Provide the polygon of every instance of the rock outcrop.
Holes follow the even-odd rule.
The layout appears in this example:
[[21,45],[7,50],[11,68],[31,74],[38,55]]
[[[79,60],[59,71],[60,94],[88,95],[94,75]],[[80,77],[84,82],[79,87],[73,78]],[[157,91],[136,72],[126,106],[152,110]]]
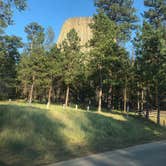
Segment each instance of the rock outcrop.
[[63,26],[61,30],[61,32],[58,39],[57,44],[60,45],[64,39],[65,39],[67,34],[70,30],[74,28],[78,34],[81,40],[81,46],[83,46],[91,39],[92,35],[91,28],[90,30],[89,24],[92,23],[92,18],[90,17],[80,17],[76,18],[71,18],[66,21]]

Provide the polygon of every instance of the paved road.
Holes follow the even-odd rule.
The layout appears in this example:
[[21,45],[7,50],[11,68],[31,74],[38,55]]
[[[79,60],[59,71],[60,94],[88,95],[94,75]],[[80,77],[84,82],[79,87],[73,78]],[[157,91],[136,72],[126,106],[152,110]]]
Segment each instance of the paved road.
[[86,157],[76,159],[63,162],[61,162],[50,165],[48,166],[166,166],[166,141],[162,141],[160,142],[152,143],[148,144],[140,145],[124,149],[120,150],[113,151],[95,155],[93,155]]

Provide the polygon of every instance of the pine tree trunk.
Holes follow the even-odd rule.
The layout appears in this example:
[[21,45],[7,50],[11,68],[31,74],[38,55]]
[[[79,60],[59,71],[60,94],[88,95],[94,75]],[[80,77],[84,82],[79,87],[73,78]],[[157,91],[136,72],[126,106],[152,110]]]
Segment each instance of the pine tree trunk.
[[126,112],[127,104],[127,80],[125,78],[125,82],[124,95],[124,112]]
[[27,95],[28,97],[27,92],[27,83],[25,81],[23,85],[23,90],[22,94],[27,98],[28,98]]
[[99,94],[98,107],[98,112],[101,112],[102,104],[102,88],[99,89]]
[[141,94],[141,112],[145,111],[144,110],[144,91],[142,87]]
[[100,84],[99,89],[98,102],[98,112],[101,112],[102,104],[102,75],[101,71],[102,67],[100,65],[99,67],[99,76]]
[[149,107],[147,103],[146,114],[146,119],[149,119]]
[[111,109],[112,101],[112,86],[110,86],[109,90],[108,94],[109,92],[108,96],[107,103],[107,108],[110,109]]
[[49,107],[51,103],[52,91],[52,84],[51,84],[49,89],[48,98],[47,108],[49,108]]
[[29,102],[31,105],[33,97],[34,85],[35,76],[33,76],[32,81],[32,83],[29,95]]
[[141,115],[140,104],[140,92],[138,90],[137,95],[137,108],[139,115]]
[[67,107],[68,106],[69,96],[70,88],[68,84],[66,91],[66,93],[65,106]]
[[149,119],[149,100],[148,102],[149,96],[149,89],[147,87],[147,92],[146,96],[147,94],[146,101],[146,119]]
[[125,86],[124,91],[124,112],[126,112],[127,102],[127,95],[126,91],[127,91]]
[[51,101],[52,91],[52,85],[50,85],[48,96],[48,102],[50,105]]
[[157,115],[157,124],[160,125],[160,112],[159,103],[159,99],[158,86],[158,81],[156,81],[155,90],[155,99],[156,97],[155,101],[156,99],[155,103],[156,101]]
[[157,124],[160,125],[160,107],[158,107],[157,112]]

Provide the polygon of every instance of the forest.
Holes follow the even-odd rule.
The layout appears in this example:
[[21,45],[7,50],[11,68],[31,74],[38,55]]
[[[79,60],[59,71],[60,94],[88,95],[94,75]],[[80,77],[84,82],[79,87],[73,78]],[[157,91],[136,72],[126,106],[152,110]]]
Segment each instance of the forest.
[[[134,111],[140,113],[145,112],[148,119],[149,111],[157,110],[157,122],[160,123],[160,110],[166,110],[166,0],[144,0],[144,5],[147,10],[142,13],[142,23],[139,19],[136,13],[137,9],[133,6],[133,0],[95,0],[94,4],[96,8],[96,12],[93,16],[93,22],[89,25],[92,32],[92,39],[84,46],[80,45],[80,38],[75,29],[71,29],[66,38],[59,46],[55,42],[55,33],[52,27],[45,29],[38,23],[34,21],[25,26],[25,31],[28,43],[23,43],[21,37],[7,35],[4,30],[14,23],[13,16],[14,10],[23,11],[27,9],[28,1],[24,0],[0,0],[0,100],[24,100],[29,103],[46,103],[48,106],[53,103],[64,105],[66,107],[76,105],[80,108],[85,108],[96,109],[100,112],[104,110],[110,111],[114,110],[129,111]],[[128,42],[132,42],[132,48],[125,48]],[[88,51],[83,51],[82,47],[86,47]]]

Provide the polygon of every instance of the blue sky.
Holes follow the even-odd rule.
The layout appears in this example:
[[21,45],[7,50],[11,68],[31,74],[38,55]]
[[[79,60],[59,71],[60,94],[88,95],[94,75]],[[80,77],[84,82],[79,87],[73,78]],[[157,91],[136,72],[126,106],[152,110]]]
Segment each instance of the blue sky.
[[[26,42],[26,35],[24,32],[24,27],[31,22],[37,22],[45,28],[49,27],[49,26],[53,27],[53,28],[55,32],[55,39],[56,41],[59,35],[60,31],[60,30],[65,20],[71,17],[82,16],[92,16],[95,12],[96,10],[93,4],[93,0],[28,0],[28,9],[24,12],[20,13],[16,11],[13,18],[15,22],[15,25],[13,25],[8,28],[7,27],[6,33],[12,35],[16,35],[22,37],[24,42]],[[144,10],[143,4],[143,0],[135,0],[134,4],[137,9],[138,15]]]

